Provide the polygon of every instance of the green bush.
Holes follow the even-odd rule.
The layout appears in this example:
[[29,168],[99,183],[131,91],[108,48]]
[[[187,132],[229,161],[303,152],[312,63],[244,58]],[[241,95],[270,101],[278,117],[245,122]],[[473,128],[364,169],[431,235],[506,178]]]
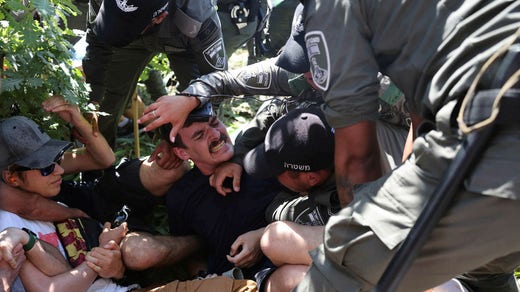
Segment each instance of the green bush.
[[80,70],[72,66],[73,50],[72,45],[66,38],[74,35],[72,31],[67,28],[67,17],[76,15],[80,12],[70,0],[0,0],[0,117],[3,118],[14,115],[24,115],[34,119],[46,128],[50,129],[51,136],[62,138],[69,137],[65,127],[60,121],[46,115],[41,108],[41,103],[51,95],[61,95],[70,102],[79,104],[85,107],[87,100],[87,89]]

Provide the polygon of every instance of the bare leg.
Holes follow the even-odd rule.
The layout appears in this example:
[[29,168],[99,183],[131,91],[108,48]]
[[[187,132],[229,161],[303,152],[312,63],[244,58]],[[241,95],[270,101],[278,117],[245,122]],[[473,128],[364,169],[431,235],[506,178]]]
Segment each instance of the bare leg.
[[181,236],[177,237],[171,236],[153,235],[142,232],[134,232],[128,234],[123,240],[121,250],[124,263],[127,268],[134,270],[143,270],[154,267],[160,267],[175,264],[186,258],[201,247],[200,241],[194,236]]
[[267,280],[265,288],[265,292],[278,292],[291,291],[303,278],[308,268],[308,265],[284,265],[279,267],[271,274]]
[[323,234],[324,226],[307,226],[298,224],[293,222],[279,221],[271,223],[267,226],[261,239],[261,248],[263,252],[276,266],[280,266],[284,264],[295,264],[310,265],[312,261],[308,253],[323,242]]

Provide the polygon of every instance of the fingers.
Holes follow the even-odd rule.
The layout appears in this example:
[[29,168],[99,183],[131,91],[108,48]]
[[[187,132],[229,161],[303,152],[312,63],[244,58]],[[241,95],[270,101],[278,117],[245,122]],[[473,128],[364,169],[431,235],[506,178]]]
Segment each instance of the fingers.
[[233,176],[233,189],[235,192],[239,192],[240,190],[240,178],[242,177],[238,176]]
[[209,179],[210,186],[216,189],[216,190],[220,195],[225,196],[231,191],[229,188],[224,188],[223,186],[223,182],[225,178],[224,176],[224,179],[219,178],[221,177],[216,175],[217,174],[212,174]]
[[247,261],[246,256],[247,258],[247,252],[243,251],[241,251],[241,252],[233,256],[229,255],[226,256],[229,262],[233,263],[236,266],[244,266],[244,265]]
[[63,97],[55,95],[47,99],[42,102],[42,107],[47,111],[57,106],[58,105],[65,103],[65,101]]
[[175,153],[171,151],[171,148],[167,142],[163,140],[156,148],[149,159],[149,161],[155,161],[160,168],[167,169],[171,169],[179,167],[182,163],[182,161]]
[[179,158],[176,155],[177,159],[173,160],[173,162],[171,163],[173,163],[172,167],[174,168],[178,168],[179,167],[183,164],[183,160]]
[[172,128],[170,132],[170,141],[173,143],[175,143],[175,138],[177,134],[177,130],[173,125]]
[[123,237],[127,234],[128,230],[128,226],[127,222],[123,222],[120,226],[116,227],[115,229],[119,231],[121,237]]
[[4,254],[4,259],[9,265],[12,269],[16,269],[17,267],[17,263],[15,258],[11,252],[12,251],[6,251]]
[[87,254],[86,258],[88,266],[96,272],[98,273],[98,275],[104,278],[114,278],[119,279],[123,277],[125,268],[122,261],[121,254],[119,247],[114,241],[110,241],[104,246],[110,248],[105,248],[97,247],[92,249],[92,251]]
[[157,102],[161,99],[159,99],[154,103],[153,103],[145,108],[143,112],[143,115],[138,119],[138,123],[141,124],[147,124],[145,128],[143,129],[146,131],[150,131],[156,128],[162,124],[154,125],[155,121],[160,118],[160,114],[158,111],[159,105],[158,107]]
[[220,185],[216,187],[217,192],[223,196],[226,196],[227,194],[232,192],[233,191],[229,188],[224,187],[223,185]]
[[97,273],[99,273],[101,271],[101,267],[96,265],[89,261],[87,261],[87,266],[93,270]]
[[156,160],[158,158],[158,154],[161,153],[162,150],[157,147],[156,147],[150,156],[149,155],[148,162],[152,162]]
[[14,267],[11,265],[9,266],[13,267],[13,269],[17,269],[25,259],[25,253],[23,249],[23,247],[21,243],[18,243],[14,248],[12,252],[12,254],[15,260],[15,267]]
[[48,112],[57,112],[61,111],[70,110],[72,105],[61,96],[54,96],[42,102],[42,108]]
[[102,247],[106,248],[104,249],[113,250],[118,250],[119,248],[119,246],[115,241],[111,240],[110,241]]
[[233,243],[230,248],[229,256],[236,256],[243,248],[243,242],[240,236],[233,242]]
[[95,251],[95,247],[91,252],[87,253],[86,257],[85,257],[88,268],[89,267],[93,270],[98,273],[102,270],[101,265],[101,261],[95,256],[93,254]]
[[17,256],[19,254],[24,253],[23,249],[23,245],[20,243],[14,246],[13,251],[12,251],[15,256]]

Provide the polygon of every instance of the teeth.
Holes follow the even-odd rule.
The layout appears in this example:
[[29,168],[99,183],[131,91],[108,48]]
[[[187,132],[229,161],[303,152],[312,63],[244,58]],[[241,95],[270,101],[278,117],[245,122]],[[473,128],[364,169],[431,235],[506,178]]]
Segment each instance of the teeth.
[[220,142],[209,150],[211,151],[209,152],[214,153],[220,151],[224,146],[225,145],[225,141],[221,140],[220,141]]

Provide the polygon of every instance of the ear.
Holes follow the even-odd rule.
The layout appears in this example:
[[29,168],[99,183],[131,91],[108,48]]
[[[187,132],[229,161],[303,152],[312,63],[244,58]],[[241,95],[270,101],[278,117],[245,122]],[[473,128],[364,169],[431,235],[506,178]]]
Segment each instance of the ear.
[[321,181],[321,177],[318,172],[308,172],[304,174],[307,176],[307,180],[311,187],[313,187],[320,183]]
[[177,157],[181,158],[180,159],[185,161],[189,159],[190,157],[190,156],[187,151],[183,148],[177,147],[173,147],[172,149]]
[[2,177],[3,181],[10,185],[11,186],[18,186],[17,178],[16,178],[14,174],[8,171],[2,171]]

